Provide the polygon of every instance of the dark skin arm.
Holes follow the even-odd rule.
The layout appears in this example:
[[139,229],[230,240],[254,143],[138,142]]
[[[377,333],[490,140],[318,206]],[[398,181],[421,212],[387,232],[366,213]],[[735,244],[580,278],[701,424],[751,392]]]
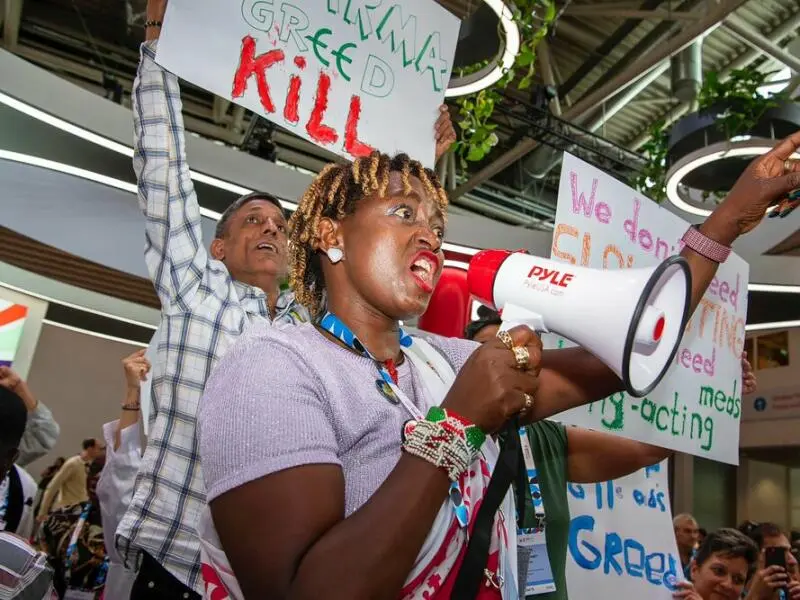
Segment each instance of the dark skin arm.
[[[311,465],[290,469],[259,479],[221,496],[211,503],[215,527],[246,598],[309,599],[396,598],[448,492],[449,481],[444,472],[416,457],[403,455],[390,476],[365,505],[344,520],[344,478],[340,467],[332,465]],[[259,515],[252,521],[246,515]],[[249,529],[253,535],[240,535]]]
[[567,453],[568,481],[576,483],[588,483],[601,482],[624,477],[638,470],[658,463],[674,453],[670,450],[609,434],[576,427],[567,427]]

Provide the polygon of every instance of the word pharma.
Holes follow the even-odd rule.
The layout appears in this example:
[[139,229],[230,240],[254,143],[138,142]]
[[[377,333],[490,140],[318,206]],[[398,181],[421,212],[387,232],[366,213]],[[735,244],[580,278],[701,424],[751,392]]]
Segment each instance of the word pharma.
[[[363,156],[373,149],[358,138],[358,126],[361,115],[362,97],[359,93],[351,94],[348,114],[343,124],[324,124],[330,96],[355,89],[373,98],[386,98],[394,90],[396,73],[388,61],[425,79],[433,92],[443,92],[449,70],[447,61],[441,59],[441,36],[438,31],[422,32],[425,21],[403,9],[400,3],[383,5],[380,0],[328,0],[317,8],[311,0],[294,4],[269,0],[242,0],[242,15],[248,26],[270,37],[257,49],[257,40],[249,34],[243,38],[240,60],[234,79],[232,99],[243,97],[250,79],[255,78],[260,102],[268,116],[277,112],[268,74],[272,67],[292,72],[283,105],[283,116],[288,126],[298,126],[302,120],[299,113],[305,72],[311,60],[320,67],[317,77],[313,108],[307,120],[303,119],[307,134],[320,145],[329,146],[338,142],[340,135],[337,129],[344,125],[344,150],[352,156]],[[340,24],[340,31],[335,33],[331,25],[334,21]]]

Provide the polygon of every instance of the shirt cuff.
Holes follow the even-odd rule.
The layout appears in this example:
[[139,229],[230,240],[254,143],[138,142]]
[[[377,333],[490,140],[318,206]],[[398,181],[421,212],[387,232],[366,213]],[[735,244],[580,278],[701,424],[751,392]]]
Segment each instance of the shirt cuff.
[[158,40],[157,39],[143,42],[140,47],[140,56],[143,61],[146,58],[154,62],[156,56]]

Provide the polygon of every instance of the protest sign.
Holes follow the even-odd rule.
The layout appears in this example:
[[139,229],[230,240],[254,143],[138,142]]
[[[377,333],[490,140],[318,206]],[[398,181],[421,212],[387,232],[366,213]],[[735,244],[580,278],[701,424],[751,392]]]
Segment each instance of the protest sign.
[[[741,356],[744,344],[749,269],[745,261],[734,253],[722,264],[689,323],[670,370],[654,391],[640,400],[620,392],[600,401],[559,414],[556,418],[561,421],[619,435],[711,459],[738,465],[739,422],[741,414]],[[681,250],[680,240],[689,224],[607,174],[565,152],[561,175],[551,259],[594,268],[652,267]],[[545,335],[545,347],[561,347],[572,344],[556,336]]]
[[650,600],[670,600],[678,582],[684,579],[674,534],[668,491],[667,460],[659,464],[638,471],[622,479],[594,484],[568,484],[568,498],[571,515],[566,573],[568,594],[572,598],[646,598]]
[[369,153],[374,148],[390,154],[405,152],[428,167],[434,166],[435,145],[434,125],[448,85],[461,21],[432,0],[408,0],[389,2],[322,0],[170,0],[158,45],[157,60],[161,66],[188,81],[247,108],[299,136],[349,159]]

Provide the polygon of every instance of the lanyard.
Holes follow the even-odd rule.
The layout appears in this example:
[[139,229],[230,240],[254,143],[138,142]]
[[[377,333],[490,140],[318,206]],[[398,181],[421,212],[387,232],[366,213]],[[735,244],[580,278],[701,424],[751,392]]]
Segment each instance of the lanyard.
[[522,453],[525,465],[526,473],[532,502],[536,519],[536,524],[532,531],[534,534],[544,530],[545,522],[545,509],[539,483],[538,473],[535,464],[531,446],[526,427],[520,427],[519,432]]
[[[394,361],[380,361],[371,354],[344,322],[331,312],[327,312],[318,320],[318,326],[333,336],[355,352],[373,361],[380,376],[376,381],[376,389],[392,404],[401,404],[413,418],[419,420],[424,418],[423,414],[398,386],[398,376]],[[427,379],[429,375],[433,375],[444,384],[444,379],[434,366],[437,361],[434,356],[426,357],[420,343],[415,346],[413,338],[400,327],[398,331],[400,347],[404,354],[412,363],[422,362],[430,368],[430,373],[420,372],[423,379]],[[449,496],[456,517],[461,527],[466,528],[469,523],[469,510],[465,503],[459,482],[455,481],[450,484]],[[443,398],[434,398],[437,404],[442,402]]]

